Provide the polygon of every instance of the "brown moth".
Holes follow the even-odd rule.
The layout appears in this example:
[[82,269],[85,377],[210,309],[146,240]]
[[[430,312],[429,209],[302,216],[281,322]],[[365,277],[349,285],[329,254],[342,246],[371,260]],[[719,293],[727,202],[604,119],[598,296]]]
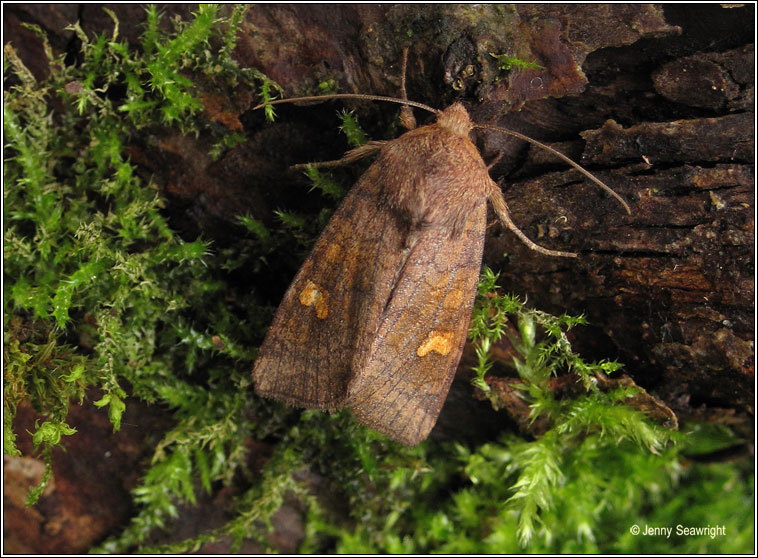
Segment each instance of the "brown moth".
[[425,439],[435,424],[456,371],[466,339],[479,276],[485,236],[487,200],[510,229],[535,250],[551,255],[572,256],[576,254],[546,250],[535,245],[511,222],[503,195],[469,136],[474,126],[462,104],[457,103],[438,113],[436,123],[411,130],[392,141],[370,143],[347,154],[343,161],[354,160],[372,152],[379,155],[350,191],[325,228],[285,294],[259,352],[252,374],[257,394],[295,406],[329,411],[348,407],[362,424],[410,447]]

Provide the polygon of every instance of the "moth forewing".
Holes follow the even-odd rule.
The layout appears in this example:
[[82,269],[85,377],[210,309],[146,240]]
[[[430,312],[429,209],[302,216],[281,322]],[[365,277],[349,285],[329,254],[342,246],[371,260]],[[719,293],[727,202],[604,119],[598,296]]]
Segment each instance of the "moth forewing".
[[262,345],[254,366],[253,377],[257,393],[296,406],[326,410],[334,410],[343,406],[357,345],[363,337],[373,334],[378,326],[380,308],[388,297],[392,285],[377,278],[377,265],[396,267],[403,248],[404,238],[398,230],[395,217],[382,208],[375,169],[369,169],[350,191],[322,233],[285,294]]
[[484,198],[477,209],[472,211],[462,231],[452,236],[448,228],[430,226],[420,232],[410,252],[373,338],[356,356],[354,368],[356,372],[349,384],[346,406],[350,407],[361,423],[407,445],[415,445],[427,437],[436,422],[459,363],[468,330],[479,273],[486,226],[486,202]]

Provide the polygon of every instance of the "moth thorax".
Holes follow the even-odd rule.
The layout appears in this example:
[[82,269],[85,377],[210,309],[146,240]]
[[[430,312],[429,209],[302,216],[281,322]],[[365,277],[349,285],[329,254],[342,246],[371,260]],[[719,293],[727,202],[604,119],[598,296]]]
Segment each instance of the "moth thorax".
[[455,103],[438,114],[437,120],[437,124],[441,127],[459,136],[468,138],[470,132],[474,127],[465,108],[461,103]]

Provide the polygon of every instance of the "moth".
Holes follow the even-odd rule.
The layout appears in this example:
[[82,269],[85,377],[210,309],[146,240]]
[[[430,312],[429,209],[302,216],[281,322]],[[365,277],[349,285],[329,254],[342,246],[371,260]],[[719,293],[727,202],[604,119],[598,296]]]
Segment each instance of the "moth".
[[[576,254],[547,250],[534,244],[512,223],[501,189],[489,175],[488,168],[469,136],[475,127],[463,105],[458,102],[441,111],[408,101],[370,96],[360,98],[391,100],[435,112],[437,122],[412,129],[393,141],[369,143],[348,153],[342,161],[351,161],[373,153],[378,156],[342,201],[283,297],[254,364],[253,377],[256,393],[292,406],[329,411],[348,407],[360,423],[410,447],[427,438],[442,408],[462,354],[477,289],[484,243],[488,200],[502,221],[532,248],[546,254],[572,257]],[[356,97],[351,95],[335,95],[328,98]]]

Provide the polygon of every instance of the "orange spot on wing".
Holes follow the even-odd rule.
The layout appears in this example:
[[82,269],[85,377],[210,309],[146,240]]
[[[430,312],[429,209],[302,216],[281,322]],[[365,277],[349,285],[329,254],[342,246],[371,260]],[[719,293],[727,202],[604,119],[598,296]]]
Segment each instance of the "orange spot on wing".
[[418,348],[417,353],[418,357],[423,357],[432,352],[436,352],[444,356],[452,350],[453,346],[453,332],[440,332],[432,331],[422,345]]
[[307,306],[314,306],[317,318],[324,319],[328,316],[328,293],[321,290],[313,281],[309,280],[300,294],[299,299],[302,305]]

